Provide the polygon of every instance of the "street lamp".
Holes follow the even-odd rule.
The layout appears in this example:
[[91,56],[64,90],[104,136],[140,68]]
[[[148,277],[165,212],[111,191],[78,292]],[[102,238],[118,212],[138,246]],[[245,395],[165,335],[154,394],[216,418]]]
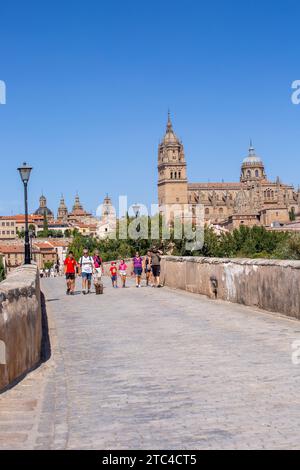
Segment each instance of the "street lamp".
[[136,203],[132,205],[132,208],[136,218],[138,218],[140,211],[140,205]]
[[31,170],[32,172],[32,167],[28,166],[25,161],[22,166],[18,168],[19,173],[24,186],[24,191],[25,213],[25,257],[24,264],[31,264],[30,243],[29,237],[28,218],[28,195],[27,188],[30,176]]
[[[137,220],[140,214],[140,205],[139,205],[136,203],[132,205],[132,208],[135,215],[135,217]],[[140,223],[138,223],[138,225],[136,227],[136,231],[139,235],[141,228]],[[137,241],[137,247],[139,251],[139,243],[140,237],[138,234]]]

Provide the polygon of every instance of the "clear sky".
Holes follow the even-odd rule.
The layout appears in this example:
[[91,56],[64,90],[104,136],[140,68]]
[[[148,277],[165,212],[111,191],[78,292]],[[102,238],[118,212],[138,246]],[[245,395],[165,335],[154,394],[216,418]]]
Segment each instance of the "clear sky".
[[25,160],[34,167],[30,184],[30,211],[36,210],[41,190],[47,196],[49,207],[56,212],[61,192],[70,208],[77,190],[86,209],[94,211],[107,192],[116,200],[118,194],[127,194],[130,202],[156,202],[157,160],[157,145],[164,133],[169,107],[176,132],[182,139],[185,146],[189,181],[235,181],[239,179],[241,159],[247,155],[250,136],[258,153],[264,160],[268,176],[274,180],[278,174],[285,183],[300,184],[300,107],[291,103],[291,83],[300,78],[299,46],[300,42],[300,2],[292,0],[216,0],[212,2],[197,0],[84,0],[18,1],[0,2],[0,79],[5,81],[7,88],[7,104],[0,106],[0,215],[22,211],[22,188],[15,168]]

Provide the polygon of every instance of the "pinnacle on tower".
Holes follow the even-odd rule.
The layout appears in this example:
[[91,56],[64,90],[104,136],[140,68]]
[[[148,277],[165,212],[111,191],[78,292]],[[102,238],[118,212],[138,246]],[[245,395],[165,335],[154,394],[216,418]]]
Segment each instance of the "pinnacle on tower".
[[249,153],[250,155],[254,155],[255,153],[255,148],[253,147],[253,143],[251,138],[250,137],[250,142]]
[[167,127],[167,131],[171,131],[172,129],[172,124],[170,114],[170,110],[168,110],[168,116]]

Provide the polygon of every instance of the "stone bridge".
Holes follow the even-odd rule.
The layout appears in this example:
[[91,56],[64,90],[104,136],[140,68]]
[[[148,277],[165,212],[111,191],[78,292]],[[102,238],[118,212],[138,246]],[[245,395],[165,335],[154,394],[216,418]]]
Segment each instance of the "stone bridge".
[[112,289],[109,279],[105,278],[104,295],[81,295],[79,279],[76,296],[66,296],[64,278],[50,278],[42,281],[42,290],[45,296],[51,351],[49,344],[44,345],[44,361],[11,388],[0,394],[0,449],[126,449],[130,448],[155,449],[229,449],[300,448],[300,369],[293,345],[300,340],[300,321],[285,316],[219,300],[213,300],[201,295],[167,287],[156,289],[144,287],[137,290],[131,280],[126,289]]

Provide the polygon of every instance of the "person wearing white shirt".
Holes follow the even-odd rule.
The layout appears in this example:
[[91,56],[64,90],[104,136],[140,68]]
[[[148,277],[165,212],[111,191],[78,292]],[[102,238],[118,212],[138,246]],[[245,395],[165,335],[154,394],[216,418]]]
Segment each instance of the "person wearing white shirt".
[[84,249],[83,254],[79,261],[82,279],[82,291],[84,295],[90,293],[91,286],[92,274],[93,274],[95,269],[93,257],[89,255],[89,253],[88,249]]

